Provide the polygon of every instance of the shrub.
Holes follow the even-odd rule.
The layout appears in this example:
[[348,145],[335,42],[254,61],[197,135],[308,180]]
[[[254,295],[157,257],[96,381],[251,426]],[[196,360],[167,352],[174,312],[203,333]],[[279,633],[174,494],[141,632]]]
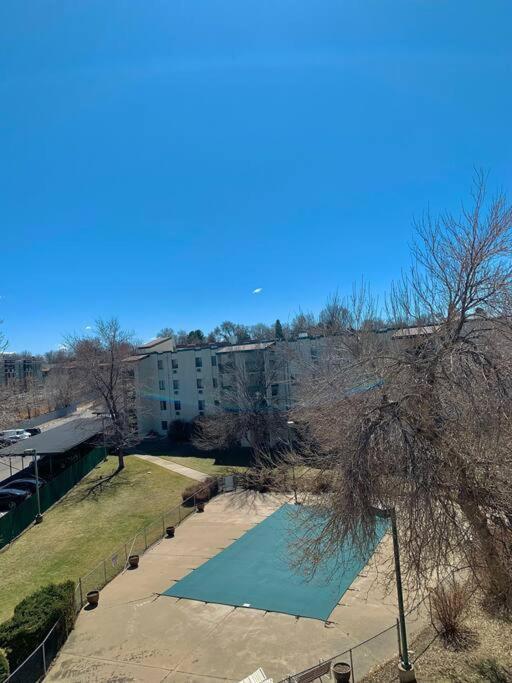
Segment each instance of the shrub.
[[185,421],[183,420],[177,419],[172,421],[169,427],[168,432],[168,436],[171,441],[178,443],[190,442],[194,428],[194,423]]
[[450,645],[456,647],[462,646],[467,638],[468,632],[464,625],[464,621],[467,609],[469,605],[470,591],[469,587],[452,578],[438,585],[434,590],[431,597],[431,608],[432,616],[435,620],[440,634],[446,645]]
[[65,633],[72,629],[75,618],[74,591],[75,587],[71,580],[60,584],[50,584],[29,595],[16,605],[12,618],[0,625],[0,647],[5,649],[12,669],[20,665],[43,640],[56,622],[60,620],[59,630],[64,641]]
[[475,666],[476,671],[482,678],[490,683],[511,683],[512,679],[512,669],[505,667],[497,662],[495,659],[485,659],[479,661]]
[[260,468],[251,468],[236,475],[237,486],[244,489],[257,491],[261,493],[272,492],[280,492],[287,489],[286,474],[286,468],[280,468],[262,467]]
[[333,478],[332,473],[325,471],[308,474],[308,476],[304,477],[304,486],[307,492],[315,495],[319,495],[330,492],[333,487]]
[[2,683],[8,676],[10,671],[9,667],[9,663],[5,651],[2,649],[0,649],[0,683]]
[[218,492],[218,482],[216,478],[210,477],[202,482],[197,482],[184,489],[182,493],[182,499],[184,504],[188,506],[194,505],[194,495],[195,497],[195,502],[206,502],[216,495]]

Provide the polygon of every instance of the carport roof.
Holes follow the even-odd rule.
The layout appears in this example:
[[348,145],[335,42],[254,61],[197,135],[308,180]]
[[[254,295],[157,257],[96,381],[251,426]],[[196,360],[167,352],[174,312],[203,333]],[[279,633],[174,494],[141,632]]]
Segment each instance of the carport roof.
[[89,440],[102,431],[102,424],[101,419],[95,418],[79,418],[48,430],[34,436],[29,439],[25,439],[0,449],[0,456],[11,455],[22,455],[27,448],[35,449],[38,455],[63,453]]

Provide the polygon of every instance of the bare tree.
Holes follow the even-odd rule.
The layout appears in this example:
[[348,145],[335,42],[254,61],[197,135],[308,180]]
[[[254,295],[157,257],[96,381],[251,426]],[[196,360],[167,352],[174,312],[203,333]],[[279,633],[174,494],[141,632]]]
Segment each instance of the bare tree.
[[193,442],[196,446],[207,450],[228,448],[237,445],[248,444],[255,455],[261,458],[271,450],[272,446],[283,441],[286,433],[286,416],[276,397],[271,395],[283,380],[283,363],[274,351],[257,351],[226,353],[219,369],[221,376],[221,404],[216,413],[198,420]]
[[[512,209],[502,194],[487,202],[483,176],[477,176],[470,209],[463,209],[460,216],[445,214],[436,219],[427,215],[417,224],[411,271],[393,288],[387,305],[393,320],[417,325],[378,334],[366,325],[356,325],[340,334],[327,357],[320,359],[316,381],[307,387],[295,412],[295,419],[307,426],[313,445],[308,460],[330,475],[331,490],[314,500],[317,533],[310,535],[303,548],[306,562],[332,552],[349,536],[362,549],[375,535],[375,506],[397,509],[405,573],[420,588],[434,575],[463,566],[470,567],[496,603],[510,608],[512,601],[512,365],[512,240]],[[352,319],[368,317],[351,310]],[[365,309],[363,294],[359,311]]]
[[134,413],[134,389],[129,366],[122,361],[133,352],[132,335],[122,329],[118,320],[113,318],[109,320],[98,320],[92,335],[87,337],[70,335],[66,340],[66,344],[74,358],[75,369],[77,377],[87,391],[100,400],[110,419],[105,422],[106,443],[115,449],[118,459],[118,471],[124,468],[124,456],[126,449],[138,441]]
[[157,334],[157,338],[174,337],[175,335],[173,328],[167,327],[163,327]]

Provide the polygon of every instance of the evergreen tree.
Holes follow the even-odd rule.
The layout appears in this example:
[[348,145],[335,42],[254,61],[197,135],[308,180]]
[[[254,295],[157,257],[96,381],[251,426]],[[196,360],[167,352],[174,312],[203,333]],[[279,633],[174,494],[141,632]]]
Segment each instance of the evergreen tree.
[[284,340],[284,334],[283,330],[282,325],[279,319],[277,319],[275,323],[275,338],[278,340]]

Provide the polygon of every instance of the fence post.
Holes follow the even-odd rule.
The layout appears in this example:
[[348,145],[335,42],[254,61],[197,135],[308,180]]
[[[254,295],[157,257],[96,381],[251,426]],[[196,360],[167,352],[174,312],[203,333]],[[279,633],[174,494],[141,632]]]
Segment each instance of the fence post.
[[397,617],[396,622],[396,627],[398,646],[398,650],[400,662],[402,659],[402,650],[401,646],[400,627],[399,620]]
[[83,595],[82,584],[82,580],[80,576],[79,581],[80,600],[80,609],[82,608],[83,604]]
[[352,670],[353,682],[356,683],[356,679],[353,661],[353,657],[352,650],[352,649],[349,650],[350,664]]
[[43,640],[42,645],[42,649],[43,665],[44,673],[46,676],[47,670],[46,664],[45,645],[45,640]]
[[107,574],[106,563],[106,559],[104,559],[103,562],[104,572],[104,574],[105,586],[107,582]]
[[147,550],[147,540],[146,531],[146,527],[144,527],[144,536],[145,546],[145,550]]

